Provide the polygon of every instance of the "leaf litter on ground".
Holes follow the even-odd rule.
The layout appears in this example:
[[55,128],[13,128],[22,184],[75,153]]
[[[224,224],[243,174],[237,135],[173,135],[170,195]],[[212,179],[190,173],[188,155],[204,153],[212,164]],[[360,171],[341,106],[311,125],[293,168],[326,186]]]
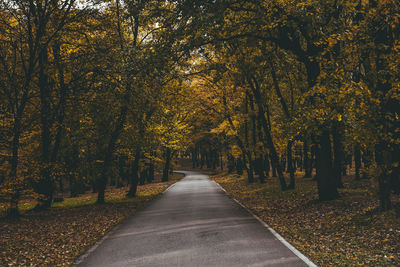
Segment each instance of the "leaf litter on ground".
[[[296,177],[296,189],[282,192],[279,187],[277,178],[269,178],[265,184],[255,183],[249,184],[244,176],[223,173],[213,176],[214,180],[220,184],[230,194],[260,217],[286,239],[320,266],[400,266],[400,221],[395,209],[381,214],[377,209],[378,203],[375,193],[376,189],[375,184],[370,180],[355,181],[352,176],[343,177],[345,189],[339,189],[341,197],[337,200],[326,202],[319,202],[317,193],[316,182],[298,175]],[[399,196],[393,196],[394,205],[398,207],[399,203]]]
[[174,175],[169,182],[156,182],[138,187],[137,198],[125,198],[127,187],[121,188],[110,187],[106,192],[106,203],[99,205],[93,204],[96,199],[96,194],[88,193],[75,198],[69,198],[60,203],[55,203],[50,210],[37,212],[31,211],[26,212],[20,217],[16,219],[0,218],[0,266],[71,266],[79,256],[117,224],[134,213],[145,204],[156,197],[170,185],[178,180],[183,175]]

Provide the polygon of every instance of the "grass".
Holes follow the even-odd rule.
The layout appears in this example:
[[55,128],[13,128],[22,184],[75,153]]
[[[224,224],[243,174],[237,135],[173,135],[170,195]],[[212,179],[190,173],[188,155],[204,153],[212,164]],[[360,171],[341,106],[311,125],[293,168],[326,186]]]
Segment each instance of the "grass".
[[136,198],[126,198],[125,195],[128,188],[108,188],[106,192],[106,203],[101,205],[94,205],[97,195],[93,193],[87,193],[74,198],[67,198],[62,202],[54,203],[49,210],[38,212],[30,211],[36,203],[28,202],[19,206],[23,214],[19,219],[12,219],[0,218],[0,266],[68,266],[73,265],[77,257],[85,251],[117,224],[134,213],[144,205],[164,191],[169,186],[184,176],[176,173],[168,182],[159,182],[160,176],[155,182],[138,187],[138,192]]
[[[317,193],[316,182],[309,179],[300,178],[301,174],[296,175],[296,189],[284,192],[280,190],[277,178],[269,178],[265,184],[255,183],[249,184],[244,176],[223,173],[212,177],[233,196],[259,216],[286,239],[320,266],[400,266],[400,220],[394,210],[383,213],[377,211],[376,185],[370,180],[355,181],[351,175],[344,178],[345,189],[339,189],[341,197],[337,200],[326,202],[319,202]],[[395,206],[399,203],[398,197],[394,197]]]

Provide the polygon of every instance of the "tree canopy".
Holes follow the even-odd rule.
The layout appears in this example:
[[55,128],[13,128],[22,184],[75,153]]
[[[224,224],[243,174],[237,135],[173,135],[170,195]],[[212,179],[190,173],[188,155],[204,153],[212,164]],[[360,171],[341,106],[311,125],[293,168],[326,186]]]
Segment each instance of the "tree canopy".
[[98,203],[104,203],[104,190],[111,185],[129,185],[128,195],[134,198],[138,184],[151,182],[155,169],[163,169],[163,179],[167,181],[176,157],[191,157],[194,167],[222,168],[225,164],[229,171],[245,172],[250,183],[258,180],[263,184],[268,176],[277,176],[282,190],[295,189],[294,172],[303,171],[305,177],[315,176],[320,201],[336,199],[342,186],[341,178],[349,164],[355,163],[355,179],[374,179],[379,187],[380,209],[391,209],[391,193],[400,193],[400,77],[400,2],[388,0],[345,0],[191,1],[122,0],[102,1],[49,0],[2,0],[0,7],[0,194],[9,204],[9,214],[17,214],[19,200],[28,197],[38,199],[37,209],[48,208],[66,180],[71,194],[77,194],[90,188],[98,193]]

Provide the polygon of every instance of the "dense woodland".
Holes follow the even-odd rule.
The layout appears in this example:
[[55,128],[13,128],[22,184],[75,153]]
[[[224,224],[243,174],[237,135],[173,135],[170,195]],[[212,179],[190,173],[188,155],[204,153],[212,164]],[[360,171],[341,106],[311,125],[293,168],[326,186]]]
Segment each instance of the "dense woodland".
[[400,194],[400,2],[390,0],[352,0],[184,1],[126,0],[99,1],[51,0],[0,0],[0,193],[11,217],[17,214],[19,201],[29,198],[38,200],[36,209],[47,209],[62,191],[75,195],[90,189],[98,193],[98,203],[104,203],[105,187],[129,185],[128,196],[135,197],[138,184],[151,183],[156,170],[161,170],[166,181],[177,156],[191,157],[194,167],[224,168],[231,172],[246,173],[249,183],[257,181],[264,183],[269,175],[278,179],[282,190],[295,190],[295,171],[302,171],[305,177],[314,177],[320,201],[327,201],[340,197],[337,189],[343,186],[341,179],[352,165],[355,169],[354,179],[372,179],[378,186],[377,196],[382,211],[392,209],[391,194]]

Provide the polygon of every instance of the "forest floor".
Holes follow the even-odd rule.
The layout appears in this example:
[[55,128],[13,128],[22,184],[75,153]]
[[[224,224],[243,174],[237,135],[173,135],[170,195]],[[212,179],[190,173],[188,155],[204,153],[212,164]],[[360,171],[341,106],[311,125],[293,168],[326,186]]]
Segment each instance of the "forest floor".
[[296,190],[281,192],[277,178],[268,178],[265,184],[255,183],[249,184],[244,176],[233,174],[221,173],[211,177],[217,182],[230,194],[260,217],[292,244],[320,266],[400,266],[400,227],[399,200],[398,196],[394,197],[396,208],[391,211],[383,213],[378,212],[377,208],[376,185],[370,180],[355,181],[351,175],[343,178],[345,189],[340,189],[340,199],[327,202],[318,202],[316,183],[309,178],[301,178],[302,174],[296,175]]
[[[40,212],[26,211],[17,219],[0,218],[0,266],[71,266],[79,256],[109,231],[113,227],[124,219],[133,214],[141,207],[164,191],[167,187],[183,177],[183,174],[175,174],[166,182],[160,182],[160,175],[158,175],[153,183],[138,187],[137,198],[125,198],[128,187],[118,188],[111,187],[106,190],[106,203],[101,205],[95,205],[97,194],[87,193],[74,198],[66,198],[62,203],[56,203],[49,210]],[[24,206],[32,206],[32,202],[22,203],[22,209],[26,210]]]

